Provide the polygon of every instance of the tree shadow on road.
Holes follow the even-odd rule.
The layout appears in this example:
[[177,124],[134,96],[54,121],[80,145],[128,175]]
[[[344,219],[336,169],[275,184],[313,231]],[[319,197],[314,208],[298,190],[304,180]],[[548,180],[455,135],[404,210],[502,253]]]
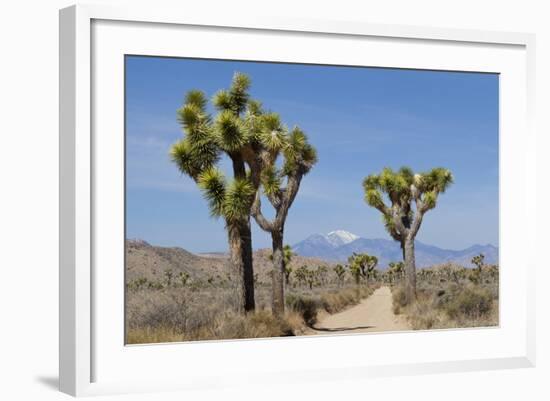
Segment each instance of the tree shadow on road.
[[352,331],[354,330],[369,329],[377,327],[375,326],[355,326],[353,327],[344,327],[330,328],[326,328],[312,327],[315,331],[329,332]]

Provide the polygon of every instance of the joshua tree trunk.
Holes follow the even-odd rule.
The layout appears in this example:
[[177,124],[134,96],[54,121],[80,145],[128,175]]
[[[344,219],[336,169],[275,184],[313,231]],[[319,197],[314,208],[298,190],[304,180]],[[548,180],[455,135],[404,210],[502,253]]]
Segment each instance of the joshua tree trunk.
[[244,222],[227,225],[230,255],[230,264],[234,271],[236,283],[235,293],[236,299],[236,305],[238,312],[242,313],[254,310],[255,306],[254,295],[254,284],[252,258],[251,233],[250,224],[249,220]]
[[[229,243],[231,255],[230,259],[237,276],[237,287],[236,294],[238,302],[238,308],[240,312],[246,312],[255,310],[254,284],[253,257],[250,218],[235,224],[236,225],[232,239],[232,233],[229,234]],[[234,177],[242,179],[246,177],[246,171],[244,162],[240,154],[232,154],[231,157],[233,164]]]
[[283,241],[283,230],[272,232],[273,261],[272,282],[272,311],[275,316],[282,316],[284,313],[284,281],[285,273]]
[[416,272],[415,263],[414,242],[414,238],[408,238],[404,242],[404,251],[405,273],[405,289],[407,296],[407,301],[409,302],[413,301],[416,297]]

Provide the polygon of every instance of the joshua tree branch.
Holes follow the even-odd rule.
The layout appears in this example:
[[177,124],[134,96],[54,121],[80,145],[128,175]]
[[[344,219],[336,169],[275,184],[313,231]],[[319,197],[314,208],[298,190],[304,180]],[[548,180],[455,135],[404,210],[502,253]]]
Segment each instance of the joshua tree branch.
[[261,196],[259,191],[256,191],[256,195],[251,209],[251,214],[262,229],[269,232],[273,232],[276,228],[273,222],[271,222],[263,216],[261,209]]
[[414,239],[416,236],[417,232],[418,232],[422,222],[424,213],[426,213],[419,209],[415,215],[409,234],[410,238]]
[[393,220],[395,228],[401,239],[402,239],[408,235],[409,231],[409,230],[405,225],[403,222],[402,218],[404,213],[402,209],[396,204],[394,204],[390,210],[391,216]]

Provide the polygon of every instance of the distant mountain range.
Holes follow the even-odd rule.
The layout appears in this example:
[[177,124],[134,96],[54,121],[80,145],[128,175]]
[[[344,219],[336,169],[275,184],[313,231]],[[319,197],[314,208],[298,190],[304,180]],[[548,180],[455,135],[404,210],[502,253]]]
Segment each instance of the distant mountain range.
[[[345,262],[352,253],[367,253],[378,257],[380,268],[386,268],[390,262],[402,260],[402,253],[399,243],[392,240],[363,238],[343,230],[336,230],[325,235],[321,234],[315,234],[296,244],[292,248],[296,254],[306,257],[313,257],[329,261]],[[449,250],[415,241],[415,257],[417,267],[426,267],[447,262],[453,262],[468,267],[472,267],[471,260],[474,256],[481,253],[485,255],[485,263],[492,264],[498,264],[498,248],[490,244],[482,245],[477,244],[462,250]]]

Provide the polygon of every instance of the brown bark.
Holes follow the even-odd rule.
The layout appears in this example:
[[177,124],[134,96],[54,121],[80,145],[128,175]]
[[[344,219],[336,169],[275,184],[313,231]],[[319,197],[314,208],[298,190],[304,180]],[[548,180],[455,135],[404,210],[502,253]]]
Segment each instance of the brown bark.
[[272,311],[275,316],[282,316],[284,313],[284,271],[285,267],[284,263],[283,238],[283,230],[272,232],[273,261],[272,276]]
[[404,252],[405,274],[405,289],[407,296],[407,302],[409,303],[416,299],[416,272],[415,263],[414,242],[414,238],[407,238],[404,243]]
[[239,313],[255,310],[253,269],[252,252],[250,223],[246,221],[239,223],[231,224],[227,226],[230,256],[230,263],[235,276],[235,294],[236,298],[235,307]]
[[[254,281],[252,242],[251,233],[250,220],[249,218],[240,222],[232,223],[228,223],[227,228],[228,232],[230,255],[230,262],[236,278],[236,309],[241,313],[255,310]],[[237,153],[230,154],[232,160],[234,177],[242,179],[246,178],[246,170],[244,161],[241,154]]]

